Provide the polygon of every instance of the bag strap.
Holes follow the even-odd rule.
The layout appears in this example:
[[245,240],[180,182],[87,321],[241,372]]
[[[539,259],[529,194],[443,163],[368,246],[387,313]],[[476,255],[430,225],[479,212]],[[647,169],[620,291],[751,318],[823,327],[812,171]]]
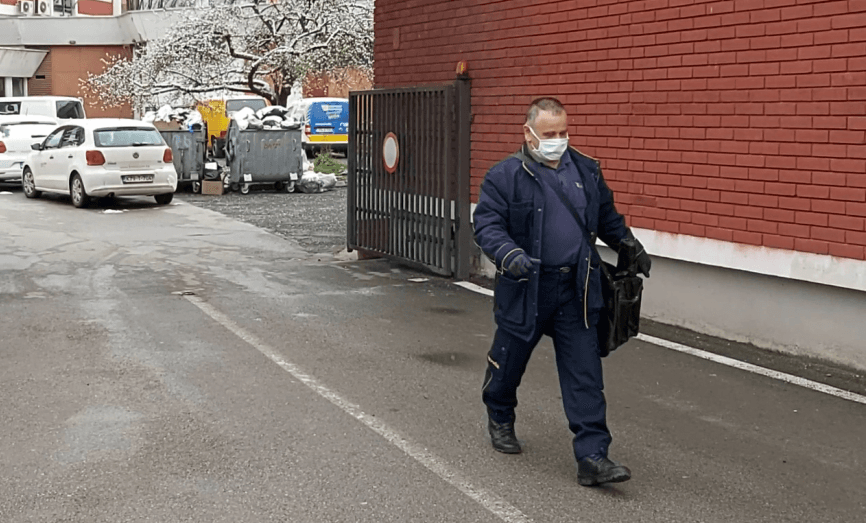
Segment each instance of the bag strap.
[[585,239],[593,253],[599,258],[601,269],[607,279],[612,281],[613,279],[603,260],[596,249],[595,242],[595,236],[589,233],[584,221],[573,204],[564,193],[561,186],[557,180],[553,183],[549,183],[550,186],[573,216],[583,234]]

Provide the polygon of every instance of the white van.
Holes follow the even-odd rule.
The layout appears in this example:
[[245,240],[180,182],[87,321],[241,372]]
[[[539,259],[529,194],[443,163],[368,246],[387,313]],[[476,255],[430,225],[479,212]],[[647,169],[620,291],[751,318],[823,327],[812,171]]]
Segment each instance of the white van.
[[60,121],[80,119],[86,118],[82,101],[78,98],[59,96],[31,96],[27,97],[0,97],[0,116],[9,115],[33,115],[46,116]]

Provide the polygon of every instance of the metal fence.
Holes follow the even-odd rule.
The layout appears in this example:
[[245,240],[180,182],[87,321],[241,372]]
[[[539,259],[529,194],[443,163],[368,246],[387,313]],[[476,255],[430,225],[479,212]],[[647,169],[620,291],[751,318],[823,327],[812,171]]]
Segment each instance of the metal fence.
[[[347,247],[381,254],[421,266],[438,274],[463,278],[468,277],[470,249],[472,244],[469,210],[469,80],[460,80],[441,86],[350,92],[348,207]],[[390,165],[385,165],[383,147],[388,136],[397,144],[398,159]]]

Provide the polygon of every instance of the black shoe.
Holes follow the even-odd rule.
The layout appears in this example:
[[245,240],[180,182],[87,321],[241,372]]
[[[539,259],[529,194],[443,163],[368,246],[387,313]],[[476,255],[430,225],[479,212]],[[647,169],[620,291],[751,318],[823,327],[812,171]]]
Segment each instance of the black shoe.
[[631,473],[629,469],[610,460],[606,457],[598,454],[594,454],[583,458],[578,461],[578,480],[580,485],[585,486],[592,486],[604,483],[614,483],[628,481],[631,477]]
[[490,434],[492,444],[494,449],[500,452],[510,454],[517,454],[522,452],[521,447],[515,435],[513,422],[503,423],[498,423],[489,417],[488,422],[488,430]]

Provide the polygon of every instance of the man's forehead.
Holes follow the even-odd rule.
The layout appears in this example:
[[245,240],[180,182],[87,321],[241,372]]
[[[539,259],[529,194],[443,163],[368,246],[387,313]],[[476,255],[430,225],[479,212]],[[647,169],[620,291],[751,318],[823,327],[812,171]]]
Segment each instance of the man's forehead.
[[565,111],[557,113],[550,111],[539,111],[534,123],[534,127],[538,129],[542,127],[548,128],[555,127],[563,127],[567,126],[567,115]]

